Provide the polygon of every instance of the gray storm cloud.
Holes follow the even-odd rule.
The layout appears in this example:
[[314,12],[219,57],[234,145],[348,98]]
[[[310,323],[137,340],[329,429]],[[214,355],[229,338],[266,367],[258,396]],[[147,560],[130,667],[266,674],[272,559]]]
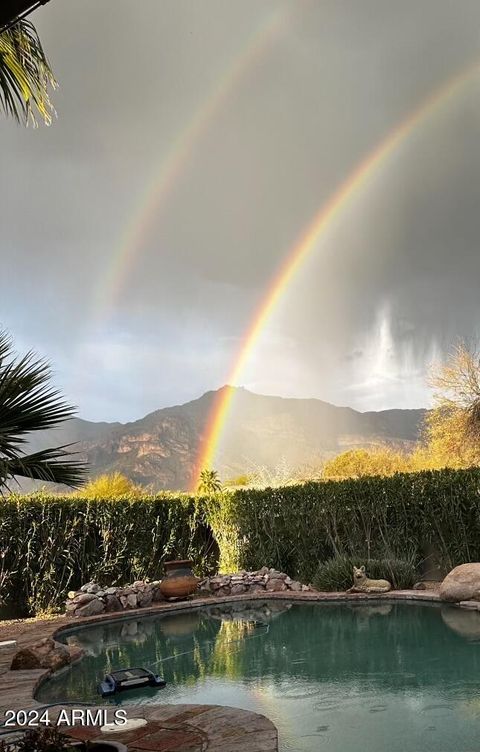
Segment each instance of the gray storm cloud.
[[[27,130],[2,120],[0,321],[11,330],[20,346],[34,346],[55,363],[58,380],[86,418],[127,419],[167,404],[183,401],[224,383],[244,333],[280,265],[316,212],[359,162],[399,122],[441,84],[480,56],[480,7],[477,2],[354,0],[346,2],[167,1],[87,0],[65,4],[55,0],[33,15],[61,86],[54,96],[59,119],[49,129]],[[424,374],[429,361],[445,352],[457,336],[476,336],[479,319],[480,80],[475,78],[418,128],[344,210],[290,285],[259,341],[241,379],[246,385],[264,392],[318,397],[363,408],[426,404]],[[285,28],[245,70],[216,109],[155,213],[123,287],[116,292],[109,312],[96,319],[93,307],[99,291],[111,298],[108,280],[127,227],[157,163],[160,171],[178,135],[193,119],[234,58],[247,48],[248,41],[277,12],[285,12]]]

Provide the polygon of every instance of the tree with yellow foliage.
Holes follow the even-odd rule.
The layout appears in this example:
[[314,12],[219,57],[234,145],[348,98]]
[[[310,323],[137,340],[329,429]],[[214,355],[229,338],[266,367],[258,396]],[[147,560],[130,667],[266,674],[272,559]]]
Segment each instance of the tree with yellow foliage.
[[409,458],[405,454],[386,445],[379,445],[371,449],[362,448],[350,450],[338,455],[325,463],[323,470],[323,479],[341,479],[346,478],[378,475],[385,476],[390,476],[397,472],[408,472],[410,468]]
[[434,407],[425,417],[423,440],[412,456],[413,469],[463,468],[480,465],[480,358],[479,353],[462,342],[455,347],[446,363],[435,367],[432,371],[429,381],[434,390]]

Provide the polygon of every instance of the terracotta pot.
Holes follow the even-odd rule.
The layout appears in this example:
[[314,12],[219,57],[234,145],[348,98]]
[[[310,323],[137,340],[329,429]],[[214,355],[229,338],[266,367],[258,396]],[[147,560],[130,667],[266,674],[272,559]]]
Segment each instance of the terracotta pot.
[[167,599],[172,598],[181,598],[191,594],[196,590],[199,579],[193,575],[191,568],[192,564],[192,560],[177,560],[173,561],[165,562],[165,577],[161,580],[160,587],[161,594]]

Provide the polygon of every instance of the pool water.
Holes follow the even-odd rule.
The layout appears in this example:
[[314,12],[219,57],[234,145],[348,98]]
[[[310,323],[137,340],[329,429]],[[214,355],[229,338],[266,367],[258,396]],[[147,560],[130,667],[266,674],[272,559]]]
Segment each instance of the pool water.
[[44,684],[36,696],[41,702],[76,701],[99,701],[95,686],[109,670],[135,666],[150,668],[166,678],[167,688],[132,690],[119,695],[114,701],[132,705],[155,703],[198,703],[230,705],[265,714],[278,727],[281,752],[364,752],[472,752],[480,749],[480,614],[435,604],[373,602],[363,605],[340,603],[316,604],[258,601],[199,609],[167,615],[92,626],[70,634],[65,640],[85,647],[87,657]]

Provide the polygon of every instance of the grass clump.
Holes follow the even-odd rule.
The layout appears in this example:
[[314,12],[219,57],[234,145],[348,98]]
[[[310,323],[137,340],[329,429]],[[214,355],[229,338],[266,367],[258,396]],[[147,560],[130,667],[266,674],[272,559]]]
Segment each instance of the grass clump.
[[76,496],[86,499],[121,499],[133,495],[140,495],[146,491],[135,484],[128,478],[124,475],[118,472],[101,475],[91,480],[76,493]]

